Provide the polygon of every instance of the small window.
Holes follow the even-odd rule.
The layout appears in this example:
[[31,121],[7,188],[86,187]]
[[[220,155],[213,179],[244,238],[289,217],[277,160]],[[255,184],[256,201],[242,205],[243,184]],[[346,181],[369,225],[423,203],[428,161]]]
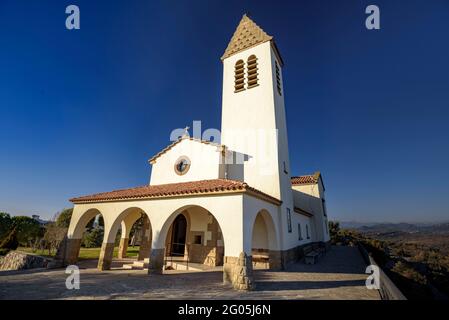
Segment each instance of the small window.
[[289,174],[288,173],[286,166],[286,162],[284,161],[283,161],[283,170],[285,174]]
[[244,61],[242,60],[238,60],[235,65],[235,92],[239,92],[245,90],[244,85]]
[[326,200],[322,199],[322,207],[324,216],[327,217],[326,206],[325,205],[325,201]]
[[175,163],[174,168],[175,172],[179,175],[183,175],[187,173],[189,170],[191,163],[189,158],[185,156],[180,156]]
[[202,244],[202,236],[200,235],[195,235],[194,238],[194,244]]
[[288,232],[291,233],[292,231],[291,219],[291,215],[290,208],[287,208],[287,218]]
[[275,68],[277,88],[279,95],[282,95],[281,87],[280,70],[279,66],[276,60],[275,61]]
[[298,223],[298,240],[303,240],[302,236],[301,225],[302,224]]
[[255,55],[251,55],[248,59],[247,61],[248,75],[248,89],[251,88],[258,86],[258,73],[257,58]]
[[309,227],[306,223],[306,235],[307,239],[310,239],[309,231]]

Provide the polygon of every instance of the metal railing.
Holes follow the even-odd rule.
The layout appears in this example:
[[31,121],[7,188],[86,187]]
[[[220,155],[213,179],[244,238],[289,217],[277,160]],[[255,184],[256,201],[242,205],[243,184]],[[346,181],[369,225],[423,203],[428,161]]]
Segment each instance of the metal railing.
[[[166,250],[166,253],[164,257],[164,270],[167,266],[167,263],[170,262],[170,266],[173,267],[173,258],[179,257],[183,257],[183,258],[182,262],[186,262],[186,269],[189,270],[189,255],[190,249],[188,244],[186,243],[169,243],[167,247],[169,248],[168,252],[168,254]],[[174,246],[183,246],[184,248],[184,253],[178,253],[174,252]]]

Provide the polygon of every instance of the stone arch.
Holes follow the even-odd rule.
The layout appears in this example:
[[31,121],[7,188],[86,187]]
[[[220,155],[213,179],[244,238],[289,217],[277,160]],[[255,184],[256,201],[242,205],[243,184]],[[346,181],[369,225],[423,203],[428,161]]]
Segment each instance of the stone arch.
[[276,231],[276,227],[273,219],[268,210],[262,208],[256,215],[252,223],[251,233],[252,249],[252,259],[254,268],[273,269],[277,269],[281,267],[281,258],[277,232]]
[[142,208],[133,206],[135,207],[130,207],[122,211],[115,219],[110,228],[106,238],[105,234],[105,242],[114,243],[120,228],[121,230],[121,236],[118,253],[118,258],[125,258],[128,245],[129,237],[132,226],[142,217],[144,217],[143,231],[144,233],[141,240],[139,252],[137,259],[142,261],[150,256],[152,233],[152,227],[149,215]]
[[[180,214],[184,215],[187,221],[186,248],[185,253],[190,262],[195,263],[200,263],[211,266],[222,265],[224,257],[224,236],[221,228],[219,219],[213,213],[203,206],[195,204],[189,204],[178,208],[171,213],[163,223],[153,241],[153,246],[159,249],[154,249],[150,260],[150,264],[156,263],[156,266],[152,265],[153,270],[162,269],[165,255],[168,253],[167,247],[167,241],[174,221]],[[199,243],[195,243],[195,240],[201,239]]]
[[[83,234],[88,223],[98,215],[100,215],[103,217],[104,225],[104,230],[106,230],[108,222],[107,218],[99,209],[95,208],[89,208],[83,212],[80,216],[72,216],[72,220],[70,224],[68,232],[67,243],[64,255],[64,264],[76,264],[79,256]],[[106,236],[103,234],[103,243]]]
[[[71,238],[74,239],[81,239],[85,230],[85,228],[90,221],[96,216],[99,214],[103,216],[103,219],[106,226],[106,220],[103,214],[96,208],[90,208],[83,213],[74,224],[72,231],[71,231],[69,227],[69,234],[71,234]],[[73,223],[72,221],[71,224]]]
[[[223,224],[220,221],[220,217],[216,216],[208,209],[204,206],[192,203],[192,204],[185,205],[173,211],[165,220],[159,231],[155,240],[153,243],[154,246],[158,248],[163,248],[165,244],[165,240],[169,229],[171,225],[177,216],[181,213],[191,208],[195,207],[200,208],[206,211],[212,215],[217,221],[219,225]],[[188,222],[189,224],[189,220],[188,218]]]

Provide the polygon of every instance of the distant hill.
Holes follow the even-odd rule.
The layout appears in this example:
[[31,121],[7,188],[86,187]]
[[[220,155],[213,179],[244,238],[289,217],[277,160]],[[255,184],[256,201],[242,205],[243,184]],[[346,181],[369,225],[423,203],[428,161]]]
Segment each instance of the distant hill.
[[393,233],[412,233],[435,234],[449,234],[449,222],[432,224],[423,224],[401,223],[370,223],[348,222],[341,222],[340,224],[341,228],[350,229],[355,229],[363,233],[376,233],[380,234]]

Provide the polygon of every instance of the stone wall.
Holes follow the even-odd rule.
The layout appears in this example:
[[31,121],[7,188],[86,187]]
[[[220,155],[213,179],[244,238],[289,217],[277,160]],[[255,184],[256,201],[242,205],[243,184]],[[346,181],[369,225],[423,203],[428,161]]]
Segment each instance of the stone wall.
[[[217,221],[210,213],[211,222],[207,224],[207,231],[210,235],[210,239],[205,240],[206,233],[201,231],[190,231],[187,237],[190,243],[188,247],[188,251],[189,261],[195,263],[199,263],[204,264],[210,266],[218,266],[223,265],[224,250],[223,243],[223,239],[221,230]],[[199,244],[191,243],[195,240],[195,236],[201,236],[201,237],[203,243]]]
[[103,243],[100,252],[97,269],[101,271],[106,270],[110,270],[113,257],[113,252],[115,244],[116,243]]
[[223,279],[224,283],[228,283],[232,284],[233,288],[239,290],[252,290],[255,288],[254,283],[252,261],[252,257],[247,255],[243,252],[237,257],[224,256],[223,275]]
[[151,246],[152,238],[152,232],[149,218],[145,215],[142,230],[142,237],[140,243],[139,251],[137,260],[143,260],[150,257]]
[[164,263],[165,250],[163,249],[152,249],[150,253],[149,265],[148,270],[148,274],[152,274],[153,273],[158,274],[162,274],[163,273]]
[[69,265],[76,264],[78,257],[80,249],[81,243],[81,239],[68,239],[66,235],[59,245],[54,259],[49,263],[48,268],[57,268]]
[[127,251],[129,242],[129,238],[121,238],[120,240],[118,252],[118,259],[123,259],[127,257]]
[[20,270],[36,268],[46,268],[48,264],[51,260],[43,257],[24,253],[15,251],[11,251],[5,256],[0,259],[0,270]]

